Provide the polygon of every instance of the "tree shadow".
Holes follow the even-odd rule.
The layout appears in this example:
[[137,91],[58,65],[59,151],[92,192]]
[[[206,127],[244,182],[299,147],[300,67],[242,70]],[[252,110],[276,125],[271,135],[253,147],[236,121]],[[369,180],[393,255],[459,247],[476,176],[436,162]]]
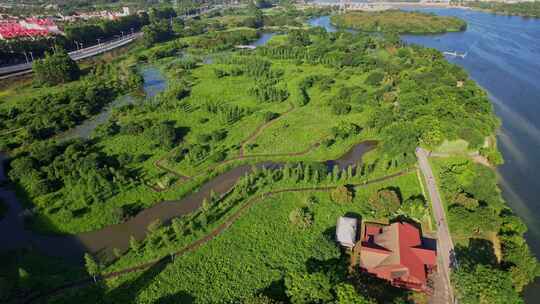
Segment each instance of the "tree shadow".
[[151,303],[154,304],[180,304],[178,303],[186,304],[190,304],[195,303],[195,298],[190,294],[184,291],[181,291],[174,294],[168,295],[161,297],[153,302]]
[[358,268],[356,268],[351,276],[351,281],[358,293],[376,299],[378,303],[415,303],[409,299],[412,292],[404,289],[401,289],[391,285],[388,281],[381,279],[371,274],[365,272]]
[[392,191],[396,193],[399,199],[401,205],[402,202],[403,204],[403,196],[401,191],[399,187],[392,186],[386,187],[382,189],[379,190],[388,190]]
[[325,230],[324,230],[322,234],[325,239],[332,242],[336,242],[336,226],[331,226],[333,227],[330,227]]
[[410,224],[411,225],[418,229],[421,233],[422,232],[422,228],[420,223],[406,215],[398,215],[389,221],[390,223],[390,224],[398,222]]
[[[149,286],[154,280],[165,268],[169,264],[170,260],[169,258],[163,258],[142,273],[134,280],[127,280],[112,290],[107,292],[104,289],[102,294],[104,303],[135,303],[135,300],[138,294]],[[170,302],[154,302],[157,303],[173,303],[170,297],[168,296],[163,299],[163,301],[167,300]],[[187,295],[185,299],[190,299]]]
[[489,265],[497,265],[497,259],[494,251],[493,244],[490,240],[473,238],[468,241],[469,242],[468,246],[456,245],[455,250],[456,255],[457,259],[461,265],[474,267],[473,266],[478,264]]
[[258,291],[257,294],[259,294],[265,296],[274,300],[284,302],[286,303],[288,301],[288,297],[286,293],[286,289],[285,282],[283,278],[281,278],[281,279],[273,281],[273,282],[263,289]]
[[347,278],[348,269],[349,265],[348,256],[343,254],[339,256],[341,257],[322,260],[311,257],[306,262],[306,268],[308,273],[315,273],[319,272],[324,273],[330,278],[334,281],[338,282],[343,281]]

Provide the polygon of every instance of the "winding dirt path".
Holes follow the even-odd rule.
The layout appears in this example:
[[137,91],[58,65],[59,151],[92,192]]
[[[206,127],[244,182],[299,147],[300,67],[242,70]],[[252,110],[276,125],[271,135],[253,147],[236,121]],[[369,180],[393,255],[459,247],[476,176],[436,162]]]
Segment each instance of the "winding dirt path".
[[175,183],[166,187],[161,187],[153,185],[147,185],[156,192],[161,192],[169,190],[170,188],[178,186],[190,180],[205,174],[207,170],[213,170],[217,168],[239,160],[251,159],[261,157],[289,157],[306,155],[315,149],[320,146],[320,142],[316,142],[304,151],[287,153],[263,154],[254,154],[246,155],[245,152],[247,144],[248,144],[257,138],[266,129],[298,108],[291,103],[289,109],[281,114],[277,118],[262,124],[245,139],[240,142],[240,148],[237,156],[209,166],[202,172],[194,176],[188,176],[177,170],[172,169],[162,164],[178,150],[178,147],[173,149],[162,157],[154,162],[154,166],[173,175],[179,179]]
[[[144,270],[161,263],[167,264],[175,258],[191,252],[217,237],[228,229],[233,224],[249,209],[256,203],[272,196],[284,193],[329,191],[334,189],[339,186],[334,186],[314,187],[288,188],[271,191],[256,195],[247,200],[245,204],[240,209],[236,211],[221,224],[205,236],[184,247],[178,251],[168,256],[158,259],[152,260],[146,263],[136,266],[109,273],[96,277],[96,281],[104,281],[108,279],[119,277],[126,274]],[[43,298],[60,294],[65,291],[75,288],[83,287],[94,283],[94,279],[91,277],[64,284],[48,291],[31,295],[21,301],[21,303],[31,303]],[[349,184],[355,187],[364,187],[385,181],[408,174],[414,171],[409,168],[400,172],[371,180],[363,183]]]

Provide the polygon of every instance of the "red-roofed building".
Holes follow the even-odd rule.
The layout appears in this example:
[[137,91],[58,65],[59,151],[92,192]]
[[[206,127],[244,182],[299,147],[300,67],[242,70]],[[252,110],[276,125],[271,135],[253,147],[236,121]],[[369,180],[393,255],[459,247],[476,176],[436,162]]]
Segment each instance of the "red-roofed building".
[[28,18],[28,19],[19,21],[13,20],[8,21],[0,22],[0,39],[8,39],[28,37],[31,38],[48,36],[54,34],[61,34],[61,32],[52,20],[48,19]]
[[430,293],[432,289],[428,284],[428,277],[430,273],[436,270],[437,261],[436,254],[436,250],[425,247],[420,229],[409,223],[398,222],[388,225],[384,225],[369,223],[365,223],[362,232],[360,243],[355,246],[360,246],[360,257],[359,261],[361,270],[368,272],[382,279],[389,281],[392,285],[402,288]]

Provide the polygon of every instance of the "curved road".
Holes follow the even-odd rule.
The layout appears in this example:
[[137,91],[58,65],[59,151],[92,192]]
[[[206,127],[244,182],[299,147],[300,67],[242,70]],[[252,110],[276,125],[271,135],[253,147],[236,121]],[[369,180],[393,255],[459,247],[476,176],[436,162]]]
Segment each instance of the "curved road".
[[[69,52],[70,57],[74,60],[80,60],[94,56],[111,50],[125,45],[130,43],[142,35],[142,33],[133,33],[135,34],[128,35],[123,38],[118,39],[103,43],[76,51]],[[32,71],[32,62],[27,63],[15,65],[0,68],[0,79],[6,79],[12,77],[29,73]]]
[[[417,147],[416,151],[419,167],[424,177],[432,204],[433,213],[436,220],[437,228],[437,233],[438,273],[439,277],[435,278],[435,292],[431,303],[454,303],[454,298],[452,286],[450,280],[450,269],[453,264],[454,254],[454,247],[446,220],[445,213],[434,175],[428,160],[429,152]],[[438,286],[438,283],[443,284]]]

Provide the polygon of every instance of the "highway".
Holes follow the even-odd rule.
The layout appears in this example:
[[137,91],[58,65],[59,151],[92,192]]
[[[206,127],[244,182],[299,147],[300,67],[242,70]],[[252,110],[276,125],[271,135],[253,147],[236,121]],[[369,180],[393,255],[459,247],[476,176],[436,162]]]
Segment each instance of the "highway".
[[432,303],[453,304],[454,300],[453,290],[450,279],[450,272],[454,262],[454,247],[449,230],[441,198],[434,175],[428,160],[428,152],[421,148],[416,148],[416,154],[420,169],[424,177],[429,195],[431,199],[433,213],[437,224],[437,241],[438,271],[440,285],[435,287],[435,291]]
[[[133,34],[127,35],[122,38],[117,39],[113,40],[89,47],[74,51],[68,53],[73,60],[80,60],[94,56],[111,50],[125,45],[130,43],[142,35],[143,34],[139,32]],[[20,75],[26,74],[31,72],[32,64],[31,62],[29,63],[21,64],[4,67],[0,69],[0,79],[4,79]]]
[[[68,53],[73,60],[80,60],[94,56],[128,44],[143,35],[140,31],[120,38],[89,47],[74,51]],[[31,73],[32,63],[28,63],[20,64],[3,67],[0,68],[0,80]],[[241,5],[217,5],[211,8],[204,8],[194,14],[190,15],[182,16],[183,19],[187,19],[194,18],[202,14],[208,13],[216,10],[235,7],[241,7]]]

